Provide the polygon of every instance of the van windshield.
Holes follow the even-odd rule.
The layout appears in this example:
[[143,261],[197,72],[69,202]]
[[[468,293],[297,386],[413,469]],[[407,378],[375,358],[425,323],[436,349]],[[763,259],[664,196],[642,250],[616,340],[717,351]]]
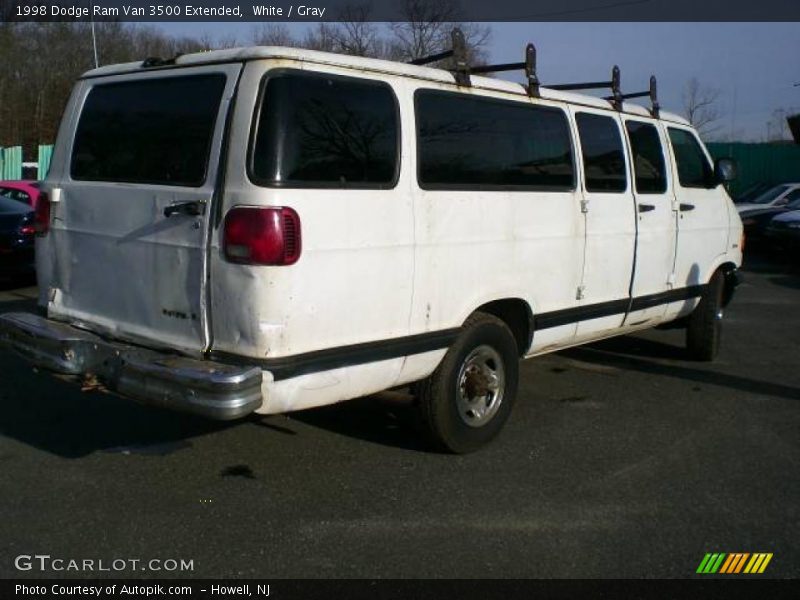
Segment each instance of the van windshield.
[[207,166],[218,110],[227,78],[221,74],[200,75],[150,79],[95,85],[87,96],[76,132],[72,154],[71,175],[77,180],[158,184],[176,186],[199,187],[205,182]]

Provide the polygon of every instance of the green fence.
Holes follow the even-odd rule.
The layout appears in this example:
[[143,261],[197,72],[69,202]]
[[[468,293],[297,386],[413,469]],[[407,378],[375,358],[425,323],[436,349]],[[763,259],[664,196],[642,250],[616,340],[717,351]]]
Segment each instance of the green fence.
[[738,164],[738,175],[736,180],[732,183],[730,191],[734,197],[756,184],[764,182],[772,184],[800,181],[800,145],[792,144],[783,144],[723,143],[710,143],[706,145],[713,158],[733,158]]
[[38,148],[38,172],[37,179],[42,180],[45,178],[49,169],[53,149],[53,145],[40,145]]
[[16,146],[14,147],[0,148],[0,179],[7,180],[20,179],[22,175],[22,146]]
[[[12,147],[0,148],[0,180],[18,180],[23,178],[23,154],[21,145]],[[53,145],[38,145],[38,154],[36,166],[37,172],[36,178],[40,180],[45,178],[49,167],[53,150]]]

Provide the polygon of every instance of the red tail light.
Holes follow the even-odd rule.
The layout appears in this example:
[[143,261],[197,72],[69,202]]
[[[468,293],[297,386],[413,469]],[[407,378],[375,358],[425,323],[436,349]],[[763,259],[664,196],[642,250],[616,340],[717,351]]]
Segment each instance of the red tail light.
[[223,237],[223,248],[226,259],[230,262],[255,265],[291,265],[298,261],[301,251],[301,230],[299,217],[293,209],[286,207],[237,207],[230,210],[225,217]]
[[25,236],[32,235],[36,233],[36,228],[34,225],[26,224],[19,228],[19,234]]
[[49,197],[46,193],[42,192],[39,196],[35,211],[35,217],[34,226],[35,232],[39,235],[45,235],[49,232],[51,216],[51,203]]

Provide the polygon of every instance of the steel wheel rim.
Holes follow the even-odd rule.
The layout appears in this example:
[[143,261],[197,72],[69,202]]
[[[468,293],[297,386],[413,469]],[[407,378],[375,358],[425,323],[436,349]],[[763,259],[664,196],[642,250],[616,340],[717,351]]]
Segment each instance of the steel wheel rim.
[[497,413],[503,401],[506,384],[504,364],[498,352],[492,347],[485,345],[481,345],[472,350],[462,363],[457,380],[456,401],[459,415],[466,425],[473,427],[481,427],[490,421]]

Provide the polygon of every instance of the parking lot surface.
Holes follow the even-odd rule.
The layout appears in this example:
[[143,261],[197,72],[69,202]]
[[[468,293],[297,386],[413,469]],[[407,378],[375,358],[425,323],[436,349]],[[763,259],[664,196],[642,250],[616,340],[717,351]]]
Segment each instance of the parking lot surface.
[[[720,358],[709,365],[684,358],[681,330],[658,330],[610,340],[523,362],[519,399],[506,430],[497,442],[472,456],[431,454],[417,438],[412,410],[396,392],[305,412],[222,424],[145,407],[114,396],[88,391],[31,369],[22,359],[0,350],[0,576],[104,576],[110,573],[17,571],[13,560],[20,554],[45,554],[66,559],[180,559],[193,561],[192,572],[122,571],[111,576],[273,577],[571,577],[692,577],[706,552],[768,552],[774,555],[763,577],[800,577],[800,368],[800,272],[795,261],[749,256],[744,281],[726,314]],[[33,308],[36,289],[0,283],[0,312]]]

